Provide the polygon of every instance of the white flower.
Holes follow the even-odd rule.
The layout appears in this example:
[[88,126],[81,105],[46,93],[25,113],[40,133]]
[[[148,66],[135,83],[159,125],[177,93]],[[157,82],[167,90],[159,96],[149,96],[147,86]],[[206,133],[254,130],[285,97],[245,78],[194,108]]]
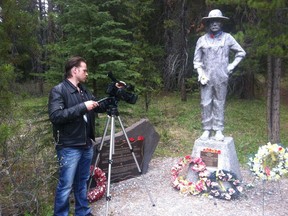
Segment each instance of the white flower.
[[203,85],[206,85],[207,84],[209,80],[207,76],[203,73],[200,79],[200,83]]

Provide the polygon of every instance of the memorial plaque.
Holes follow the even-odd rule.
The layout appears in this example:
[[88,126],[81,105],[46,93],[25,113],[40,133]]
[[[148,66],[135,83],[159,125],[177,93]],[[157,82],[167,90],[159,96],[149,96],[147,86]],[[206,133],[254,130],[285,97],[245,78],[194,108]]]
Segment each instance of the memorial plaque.
[[200,156],[205,164],[206,164],[207,167],[216,167],[217,169],[218,165],[218,153],[215,153],[202,151],[200,152]]
[[[112,156],[112,160],[113,162],[111,168],[111,182],[117,182],[131,178],[140,175],[140,174],[133,156],[128,144],[126,140],[115,140],[114,149],[114,153]],[[110,144],[109,140],[104,142],[100,156],[100,160],[98,166],[100,168],[105,172],[107,179],[108,177],[108,166],[109,166],[108,162],[109,158]],[[141,169],[142,166],[143,156],[144,140],[140,139],[130,142],[132,147],[138,163]]]

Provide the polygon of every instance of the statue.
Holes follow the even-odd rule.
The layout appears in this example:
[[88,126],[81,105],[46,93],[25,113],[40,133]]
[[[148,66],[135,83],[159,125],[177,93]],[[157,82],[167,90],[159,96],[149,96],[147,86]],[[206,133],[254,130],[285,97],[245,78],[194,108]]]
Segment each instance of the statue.
[[[230,19],[222,15],[222,11],[215,9],[210,11],[208,17],[203,17],[202,20],[209,29],[207,33],[199,38],[196,44],[193,63],[198,75],[198,80],[201,85],[201,104],[202,124],[204,132],[200,137],[201,140],[208,140],[213,130],[215,133],[214,139],[218,141],[223,141],[224,137],[223,133],[224,127],[224,108],[226,99],[228,80],[229,76],[242,59],[245,57],[246,53],[234,38],[228,33],[223,32],[222,29],[223,21]],[[229,56],[231,50],[235,53],[234,60],[229,64]]]

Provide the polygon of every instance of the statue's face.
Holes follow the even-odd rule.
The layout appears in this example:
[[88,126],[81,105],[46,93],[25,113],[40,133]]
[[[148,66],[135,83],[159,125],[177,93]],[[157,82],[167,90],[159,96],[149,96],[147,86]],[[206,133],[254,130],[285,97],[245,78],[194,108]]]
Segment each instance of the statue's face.
[[221,20],[216,19],[212,19],[214,20],[209,21],[209,25],[210,31],[213,31],[211,32],[215,33],[221,30],[222,28],[222,24]]

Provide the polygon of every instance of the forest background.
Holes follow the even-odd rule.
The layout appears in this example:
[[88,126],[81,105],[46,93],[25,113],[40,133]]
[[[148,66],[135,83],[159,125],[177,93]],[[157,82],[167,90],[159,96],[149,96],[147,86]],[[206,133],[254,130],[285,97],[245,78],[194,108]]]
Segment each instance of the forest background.
[[[80,55],[87,59],[89,72],[88,88],[99,98],[107,96],[105,90],[111,81],[107,76],[108,71],[112,71],[117,78],[135,86],[135,93],[139,95],[139,99],[135,105],[121,102],[121,113],[127,126],[142,118],[148,118],[155,126],[161,137],[155,156],[178,156],[191,153],[193,142],[201,133],[199,102],[199,91],[196,73],[193,69],[193,55],[196,41],[205,31],[205,27],[200,21],[212,9],[218,8],[230,19],[224,27],[225,31],[231,33],[246,51],[248,55],[229,79],[229,93],[226,111],[226,135],[234,136],[240,162],[244,165],[249,154],[253,154],[259,146],[269,141],[287,146],[288,138],[287,88],[288,1],[282,0],[151,0],[0,0],[0,168],[0,215],[52,215],[53,196],[57,174],[57,167],[50,125],[47,114],[47,103],[48,93],[51,87],[62,80],[64,62],[72,55]],[[106,116],[99,116],[97,134],[101,136]]]

